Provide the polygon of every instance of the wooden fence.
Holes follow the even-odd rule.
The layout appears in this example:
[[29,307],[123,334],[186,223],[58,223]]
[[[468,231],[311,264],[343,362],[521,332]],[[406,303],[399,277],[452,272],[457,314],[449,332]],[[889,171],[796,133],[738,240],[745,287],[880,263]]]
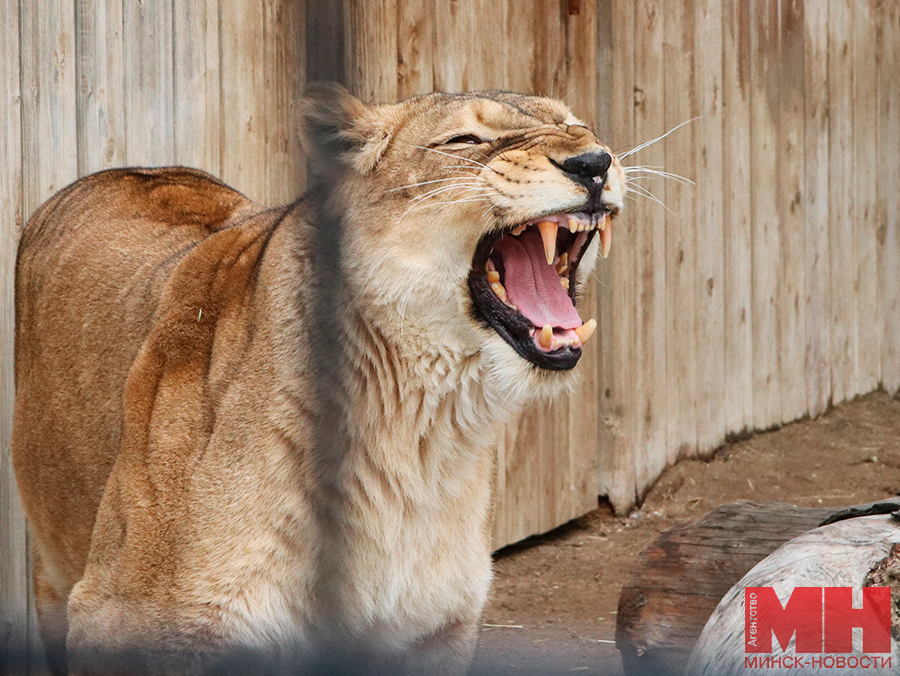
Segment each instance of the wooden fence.
[[733,433],[780,425],[880,386],[895,392],[900,379],[900,0],[359,0],[305,5],[298,0],[51,0],[40,3],[0,0],[0,427],[0,644],[28,635],[26,535],[8,458],[12,397],[12,281],[16,242],[24,220],[45,198],[79,176],[110,166],[184,164],[210,170],[252,198],[276,204],[291,199],[304,176],[291,114],[308,71],[336,75],[367,101],[391,101],[424,91],[502,88],[561,97],[616,150],[624,152],[692,118],[668,138],[628,157],[625,164],[662,168],[696,182],[687,184],[636,171],[633,197],[616,228],[611,258],[601,262],[581,315],[598,317],[599,332],[579,367],[584,378],[576,393],[551,407],[536,407],[509,429],[499,451],[497,546],[540,532],[592,509],[601,494],[622,511],[633,506],[664,469],[679,458],[708,453]]

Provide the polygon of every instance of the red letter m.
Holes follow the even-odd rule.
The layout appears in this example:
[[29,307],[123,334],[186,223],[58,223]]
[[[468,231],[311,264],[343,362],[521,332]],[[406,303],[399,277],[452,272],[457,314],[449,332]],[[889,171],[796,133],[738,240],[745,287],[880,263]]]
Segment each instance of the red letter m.
[[745,645],[746,652],[772,652],[772,632],[776,636],[783,650],[787,648],[792,636],[796,631],[795,649],[797,653],[816,653],[822,651],[823,629],[822,616],[822,588],[808,587],[798,587],[794,589],[785,607],[782,606],[774,590],[770,587],[748,587],[745,591],[745,604],[749,594],[756,593],[756,638],[755,645]]
[[866,587],[862,589],[863,607],[859,609],[852,609],[852,589],[848,587],[826,587],[824,595],[824,619],[825,623],[824,640],[824,651],[830,653],[852,653],[852,629],[860,626],[863,630],[863,653],[891,653],[891,590],[887,587]]

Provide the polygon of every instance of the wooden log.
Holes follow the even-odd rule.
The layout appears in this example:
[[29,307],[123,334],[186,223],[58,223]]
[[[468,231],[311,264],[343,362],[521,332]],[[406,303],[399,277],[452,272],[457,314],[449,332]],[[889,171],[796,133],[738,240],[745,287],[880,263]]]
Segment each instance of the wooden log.
[[[831,672],[830,666],[818,665],[804,654],[815,646],[802,646],[800,625],[793,636],[774,636],[772,630],[763,628],[763,600],[759,599],[760,630],[754,642],[763,653],[784,651],[783,657],[795,656],[792,664],[767,664],[766,654],[747,655],[745,628],[748,609],[745,605],[745,588],[769,588],[781,604],[796,604],[795,593],[800,588],[824,588],[827,599],[828,588],[845,588],[865,608],[872,610],[869,599],[863,598],[863,586],[894,587],[894,593],[900,589],[896,575],[900,570],[900,529],[895,515],[882,514],[844,520],[805,533],[787,543],[755,566],[732,587],[720,602],[704,628],[684,672],[693,676],[812,676]],[[900,643],[887,631],[881,636],[888,639],[876,649],[870,643],[875,638],[873,625],[866,626],[862,635],[848,636],[850,645],[840,647],[833,644],[835,635],[829,636],[833,620],[859,626],[850,616],[860,611],[848,611],[826,612],[823,653],[855,652],[858,661],[863,652],[871,654],[877,650],[882,658],[861,669],[848,660],[849,668],[836,667],[842,672],[875,676],[897,676],[896,665],[900,655]]]
[[621,654],[625,671],[627,675],[650,674],[657,676],[682,674],[692,649],[709,617],[725,594],[755,565],[784,543],[824,523],[899,508],[900,501],[867,504],[842,510],[831,508],[802,508],[783,503],[766,503],[743,501],[721,506],[696,522],[675,527],[663,533],[643,549],[622,590],[618,607],[616,641]]

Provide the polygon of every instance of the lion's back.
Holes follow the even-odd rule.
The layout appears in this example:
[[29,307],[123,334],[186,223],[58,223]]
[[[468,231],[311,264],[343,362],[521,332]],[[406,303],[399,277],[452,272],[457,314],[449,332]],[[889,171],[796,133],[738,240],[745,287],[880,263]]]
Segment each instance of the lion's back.
[[[121,440],[123,411],[122,394],[129,370],[153,321],[159,297],[170,274],[181,258],[203,239],[262,208],[203,172],[182,168],[112,170],[88,176],[56,194],[33,215],[22,236],[16,270],[16,406],[13,434],[13,457],[20,490],[44,566],[52,569],[52,576],[71,584],[79,578],[87,554],[94,516]],[[40,551],[41,541],[62,543],[52,551]]]

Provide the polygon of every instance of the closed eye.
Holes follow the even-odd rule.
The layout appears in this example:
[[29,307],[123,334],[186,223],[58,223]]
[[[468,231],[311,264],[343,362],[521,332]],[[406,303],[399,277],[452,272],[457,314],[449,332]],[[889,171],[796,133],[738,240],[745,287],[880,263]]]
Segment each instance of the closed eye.
[[489,142],[474,134],[463,134],[452,137],[439,145],[475,145]]

